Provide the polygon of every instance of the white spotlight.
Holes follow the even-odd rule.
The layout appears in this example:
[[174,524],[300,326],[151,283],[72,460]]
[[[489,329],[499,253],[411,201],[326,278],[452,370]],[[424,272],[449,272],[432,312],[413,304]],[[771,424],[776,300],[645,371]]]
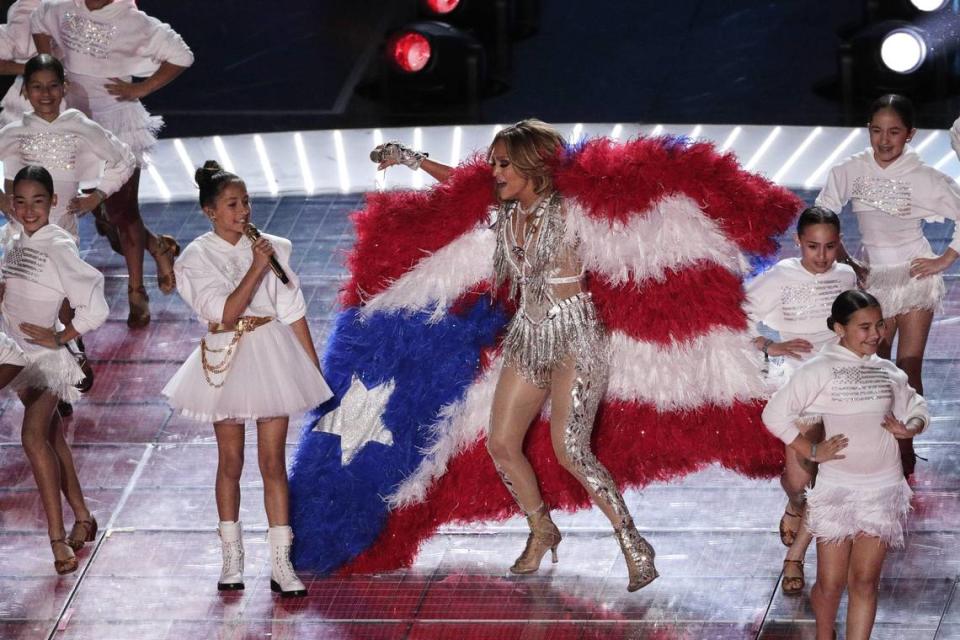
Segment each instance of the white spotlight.
[[304,190],[309,195],[314,194],[315,185],[307,156],[307,154],[302,135],[299,131],[294,134],[294,142],[297,156],[303,179]]
[[610,135],[611,139],[617,141],[622,134],[623,128],[622,124],[617,123],[613,128]]
[[897,73],[906,74],[916,71],[924,62],[927,51],[926,44],[919,32],[912,29],[904,28],[892,31],[883,38],[880,51],[882,61],[888,68]]
[[226,149],[223,139],[219,136],[213,136],[213,142],[221,161],[221,166],[229,172],[231,173],[235,173],[235,169],[232,161]]
[[947,5],[949,0],[911,0],[911,4],[920,11],[929,12],[937,11]]
[[725,153],[732,145],[742,132],[742,126],[736,126],[730,133],[722,145],[719,149],[720,153]]
[[272,196],[277,196],[279,189],[262,137],[256,133],[253,137],[255,148],[260,161],[262,170],[263,170],[269,191]]
[[461,126],[455,126],[453,131],[451,147],[450,166],[456,166],[460,163],[460,159],[462,143],[462,137],[463,131]]

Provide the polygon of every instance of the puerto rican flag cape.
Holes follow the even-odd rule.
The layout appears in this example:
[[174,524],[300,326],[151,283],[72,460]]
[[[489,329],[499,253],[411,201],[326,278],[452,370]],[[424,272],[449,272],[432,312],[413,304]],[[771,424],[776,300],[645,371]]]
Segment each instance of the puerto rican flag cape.
[[[429,191],[398,191],[368,194],[365,209],[352,214],[358,240],[346,260],[351,274],[341,296],[342,307],[324,354],[324,373],[336,396],[313,412],[301,438],[290,476],[295,564],[315,572],[378,572],[411,565],[422,542],[444,524],[507,518],[519,512],[496,472],[484,445],[491,401],[501,362],[497,341],[512,310],[501,292],[490,292],[495,236],[490,226],[495,201],[489,165],[478,155]],[[770,257],[777,249],[776,240],[799,211],[800,201],[786,190],[739,168],[733,155],[718,155],[712,145],[673,138],[641,138],[622,144],[599,138],[567,151],[554,167],[555,186],[566,198],[567,224],[577,231],[589,289],[613,341],[609,386],[599,412],[593,438],[595,452],[623,489],[674,478],[716,463],[751,477],[772,477],[782,469],[783,446],[762,427],[764,390],[757,351],[749,344],[742,281],[754,262]],[[556,462],[543,416],[530,429],[525,448],[539,479],[544,499],[553,508],[572,510],[590,506],[586,491]],[[633,514],[642,530],[643,512]]]

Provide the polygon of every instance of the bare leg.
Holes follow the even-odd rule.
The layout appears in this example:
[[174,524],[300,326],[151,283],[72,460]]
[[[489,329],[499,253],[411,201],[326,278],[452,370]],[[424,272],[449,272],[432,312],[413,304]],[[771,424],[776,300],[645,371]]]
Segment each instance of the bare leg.
[[129,276],[128,286],[133,290],[143,286],[143,270],[144,252],[147,247],[149,233],[145,227],[139,212],[138,196],[140,169],[138,168],[120,190],[109,197],[104,204],[110,221],[117,227]]
[[[29,461],[38,487],[48,526],[49,539],[62,539],[66,535],[62,515],[60,495],[60,463],[55,450],[51,444],[50,426],[57,399],[52,393],[29,389],[21,394],[21,399],[24,405],[24,415],[21,436],[22,445]],[[69,558],[73,551],[64,545],[54,545],[53,549],[54,555],[58,560]]]
[[843,592],[846,588],[850,564],[850,557],[853,544],[850,540],[839,543],[830,543],[818,542],[817,547],[818,561],[817,580],[812,589],[810,597],[816,620],[816,640],[832,640],[839,606]]
[[[812,485],[816,477],[817,465],[802,457],[787,446],[785,471],[781,478],[781,482],[790,500],[788,507],[792,512],[801,514],[798,528],[794,537],[794,541],[788,550],[785,559],[792,562],[784,564],[784,577],[797,577],[801,578],[800,588],[802,588],[803,569],[801,565],[794,564],[798,562],[803,563],[809,546],[813,539],[807,527],[803,496],[806,488]],[[808,427],[804,433],[805,437],[814,442],[820,443],[824,438],[824,429],[822,421]],[[798,494],[800,501],[800,509],[796,511],[795,500]],[[801,481],[804,483],[797,492],[797,486]]]
[[487,441],[487,448],[504,483],[524,513],[528,515],[536,511],[543,503],[534,471],[523,451],[524,439],[531,423],[538,415],[547,395],[547,390],[538,388],[520,375],[512,366],[504,365],[497,384],[492,405],[491,426]]
[[90,520],[90,512],[86,504],[76,470],[71,450],[65,438],[63,423],[58,413],[54,412],[50,420],[50,442],[58,458],[60,467],[60,483],[61,489],[77,520]]
[[240,497],[240,479],[244,462],[244,442],[245,436],[243,423],[225,421],[213,423],[218,446],[218,463],[215,487],[215,491],[218,514],[220,521],[235,522],[239,519]]
[[289,525],[289,494],[285,455],[286,440],[289,418],[284,416],[261,420],[257,422],[259,468],[264,484],[264,501],[269,527]]
[[[896,358],[896,365],[907,374],[909,383],[918,393],[923,394],[922,373],[923,357],[933,318],[933,312],[929,310],[916,310],[897,316],[897,324],[899,336]],[[916,461],[913,443],[913,439],[898,439],[904,475],[908,477],[913,473]]]
[[875,620],[880,576],[888,547],[875,537],[861,536],[855,539],[852,546],[848,579],[848,606],[846,628],[846,640],[869,640]]

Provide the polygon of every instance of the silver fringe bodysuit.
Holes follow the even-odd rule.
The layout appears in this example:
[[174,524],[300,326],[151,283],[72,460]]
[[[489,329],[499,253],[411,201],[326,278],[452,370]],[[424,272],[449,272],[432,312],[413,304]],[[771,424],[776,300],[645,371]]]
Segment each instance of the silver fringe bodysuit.
[[[582,264],[577,255],[578,246],[566,237],[563,198],[555,192],[542,200],[526,221],[522,238],[516,237],[517,217],[523,214],[515,201],[500,206],[496,222],[497,240],[494,261],[496,287],[509,280],[511,297],[518,301],[518,310],[508,325],[503,344],[504,361],[537,387],[544,388],[550,386],[553,370],[572,356],[575,376],[571,390],[571,408],[563,433],[564,452],[571,466],[588,489],[616,515],[618,537],[631,569],[631,582],[642,586],[656,577],[653,549],[634,527],[629,511],[611,475],[592,452],[591,436],[598,407],[606,389],[609,365],[609,339],[599,320],[590,293],[581,290]],[[497,464],[501,479],[523,510],[509,478]],[[557,290],[563,287],[568,294],[574,289],[569,285],[578,285],[576,293],[562,297]]]

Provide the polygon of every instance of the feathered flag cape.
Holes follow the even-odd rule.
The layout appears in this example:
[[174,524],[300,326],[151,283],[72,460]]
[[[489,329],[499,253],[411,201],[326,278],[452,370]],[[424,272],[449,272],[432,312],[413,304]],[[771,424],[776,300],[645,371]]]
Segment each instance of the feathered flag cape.
[[[336,571],[377,572],[410,565],[423,541],[444,524],[505,518],[519,512],[490,461],[484,442],[491,401],[501,361],[496,342],[510,314],[509,302],[490,291],[495,237],[489,226],[494,199],[489,166],[479,156],[457,168],[446,181],[425,192],[400,191],[369,194],[365,209],[352,215],[358,239],[347,260],[351,276],[342,294],[343,305],[324,355],[324,371],[336,397],[314,411],[301,438],[290,478],[296,566],[321,573]],[[769,257],[801,205],[791,193],[739,168],[733,155],[717,155],[712,145],[671,138],[640,138],[621,145],[599,138],[569,151],[554,167],[555,185],[566,198],[568,230],[578,235],[589,288],[612,339],[610,383],[597,420],[593,440],[596,453],[623,489],[674,478],[716,463],[751,477],[772,476],[782,468],[782,445],[766,433],[760,418],[764,393],[755,349],[749,344],[742,280],[753,259]],[[590,505],[586,491],[558,463],[551,446],[547,421],[542,417],[532,426],[525,444],[547,504],[569,511]]]

